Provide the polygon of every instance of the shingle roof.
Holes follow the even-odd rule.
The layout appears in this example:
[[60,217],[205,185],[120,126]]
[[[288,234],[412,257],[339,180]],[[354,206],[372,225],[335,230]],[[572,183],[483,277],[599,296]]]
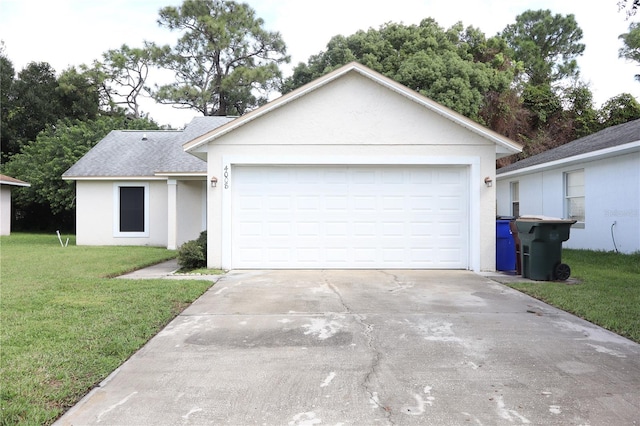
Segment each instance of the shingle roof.
[[232,117],[196,117],[182,130],[162,130],[158,131],[118,130],[112,131],[68,170],[62,176],[66,178],[93,177],[140,177],[153,176],[157,173],[183,173],[206,172],[208,168],[206,162],[184,151],[182,145],[187,142],[220,126],[233,119]]
[[561,146],[521,160],[497,170],[497,175],[529,167],[560,160],[566,159],[580,155],[608,148],[611,148],[640,140],[640,119],[607,128],[601,131],[573,141]]

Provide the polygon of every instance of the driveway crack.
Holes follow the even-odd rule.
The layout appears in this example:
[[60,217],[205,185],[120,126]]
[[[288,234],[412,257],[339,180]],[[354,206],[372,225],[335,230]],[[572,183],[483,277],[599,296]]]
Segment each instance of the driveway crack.
[[369,401],[383,411],[387,420],[390,425],[396,425],[392,418],[391,409],[380,402],[378,395],[373,386],[373,381],[378,372],[383,356],[382,351],[377,348],[373,334],[374,325],[366,321],[366,315],[353,312],[352,308],[346,303],[338,288],[324,275],[323,276],[326,285],[335,293],[344,309],[348,314],[352,315],[358,324],[362,327],[367,347],[373,354],[372,360],[361,384],[361,386],[369,397]]
[[408,289],[413,287],[415,283],[406,283],[401,280],[398,276],[390,272],[386,271],[379,271],[384,274],[393,278],[393,283],[395,287],[389,290],[388,289],[389,293],[393,293]]

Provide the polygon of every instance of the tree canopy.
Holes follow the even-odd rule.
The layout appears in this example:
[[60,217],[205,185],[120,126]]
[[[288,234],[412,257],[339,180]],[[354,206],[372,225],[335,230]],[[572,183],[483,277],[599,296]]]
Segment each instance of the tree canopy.
[[487,39],[481,31],[471,27],[464,29],[460,22],[446,31],[432,19],[425,19],[418,25],[388,23],[377,29],[359,31],[349,37],[335,36],[329,41],[326,51],[310,57],[308,64],[301,63],[294,68],[293,75],[284,82],[283,92],[287,92],[351,61],[357,61],[397,81],[422,94],[471,118],[478,119],[485,93],[494,91],[499,92],[507,89],[514,76],[514,66],[504,54],[506,45],[497,38]]
[[618,6],[619,10],[624,10],[628,18],[629,18],[635,15],[637,11],[640,7],[640,0],[619,0],[618,2]]
[[[640,66],[640,23],[631,23],[629,27],[629,32],[621,35],[619,37],[623,42],[623,47],[619,51],[619,57],[635,62]],[[640,82],[640,74],[636,74],[634,78]]]
[[2,157],[4,162],[19,151],[22,147],[35,139],[39,133],[63,118],[87,120],[97,117],[98,112],[98,93],[96,85],[84,74],[72,67],[66,70],[58,77],[55,71],[47,62],[31,62],[15,76],[11,62],[4,55],[0,55],[2,70],[0,75],[2,88],[2,133],[0,137],[2,144]]
[[274,88],[282,75],[277,65],[289,61],[285,44],[278,32],[270,32],[263,28],[264,22],[248,4],[225,0],[185,0],[182,6],[161,8],[158,23],[162,26],[182,33],[176,45],[160,47],[150,43],[157,65],[175,72],[175,82],[157,87],[153,92],[153,98],[160,103],[171,104],[178,107],[194,109],[205,115],[237,115],[266,102],[268,92]]
[[529,84],[536,86],[552,84],[565,78],[572,78],[578,76],[578,67],[576,58],[584,52],[585,45],[579,42],[583,36],[583,32],[579,27],[573,14],[564,16],[559,14],[553,15],[550,10],[529,10],[516,17],[516,22],[506,27],[502,32],[502,36],[514,53],[514,59],[524,64],[524,68]]
[[14,206],[19,211],[24,226],[34,229],[46,229],[56,218],[68,226],[72,226],[69,216],[75,210],[75,186],[73,182],[62,180],[61,176],[67,170],[112,130],[123,129],[158,129],[157,124],[146,119],[133,119],[121,116],[101,116],[91,120],[65,119],[59,120],[56,124],[40,132],[33,142],[23,147],[20,153],[14,155],[8,163],[4,165],[3,172],[30,183],[31,187],[14,190]]
[[94,63],[93,72],[100,76],[100,80],[105,82],[104,92],[110,105],[125,105],[134,118],[141,118],[143,114],[139,99],[150,91],[145,85],[151,68],[153,64],[152,52],[145,48],[133,48],[123,44],[120,48],[107,51],[102,55],[103,61]]

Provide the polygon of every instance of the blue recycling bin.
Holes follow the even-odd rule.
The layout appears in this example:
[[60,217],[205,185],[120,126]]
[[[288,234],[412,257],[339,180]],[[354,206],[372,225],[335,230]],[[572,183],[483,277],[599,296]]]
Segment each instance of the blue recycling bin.
[[496,224],[496,270],[501,271],[516,271],[516,250],[514,237],[511,231],[510,222],[512,221],[508,219],[497,219]]

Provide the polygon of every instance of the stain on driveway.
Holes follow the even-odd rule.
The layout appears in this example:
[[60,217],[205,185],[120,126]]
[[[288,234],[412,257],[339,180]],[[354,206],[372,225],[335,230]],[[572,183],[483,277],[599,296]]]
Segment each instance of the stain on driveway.
[[57,424],[188,424],[279,425],[464,424],[479,425],[516,424],[581,425],[640,423],[640,345],[469,271],[231,271],[63,417]]

